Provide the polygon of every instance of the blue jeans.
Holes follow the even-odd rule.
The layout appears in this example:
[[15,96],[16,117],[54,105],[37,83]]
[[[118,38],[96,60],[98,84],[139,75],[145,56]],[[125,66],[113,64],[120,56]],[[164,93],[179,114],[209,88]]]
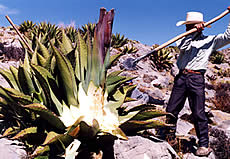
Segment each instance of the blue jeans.
[[189,73],[187,74],[180,73],[175,77],[174,84],[170,98],[167,106],[166,111],[171,113],[177,118],[172,118],[168,120],[168,123],[175,124],[177,123],[178,115],[184,106],[187,97],[188,97],[189,103],[190,108],[192,112],[192,116],[194,120],[194,125],[198,139],[199,139],[199,146],[206,147],[208,147],[209,140],[208,133],[208,119],[205,113],[205,84],[204,75],[202,74]]

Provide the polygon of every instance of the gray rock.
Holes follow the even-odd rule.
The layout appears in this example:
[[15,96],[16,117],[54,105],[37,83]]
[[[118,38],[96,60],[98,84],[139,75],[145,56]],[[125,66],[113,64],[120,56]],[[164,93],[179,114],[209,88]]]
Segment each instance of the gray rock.
[[162,91],[158,88],[153,88],[152,93],[151,91],[151,96],[155,97],[153,98],[163,99],[164,97]]
[[205,96],[206,100],[209,100],[214,98],[215,97],[216,91],[212,89],[205,89]]
[[216,159],[216,157],[214,153],[212,153],[214,152],[210,153],[208,157],[200,157],[196,156],[192,153],[189,153],[183,154],[183,159]]
[[178,119],[177,126],[176,134],[177,133],[179,135],[190,136],[189,133],[189,132],[193,127],[194,129],[194,125],[190,123],[187,121],[180,119]]
[[152,85],[159,88],[164,88],[168,87],[170,79],[170,78],[166,76],[162,76],[158,75],[157,78],[152,81],[151,84]]
[[142,92],[137,89],[139,88],[135,88],[132,93],[131,96],[131,98],[138,99],[136,100],[141,100],[143,104],[146,104],[149,100],[149,96],[145,93]]
[[13,141],[3,138],[1,139],[0,140],[0,158],[3,159],[26,159],[27,154],[25,150],[23,149],[24,147],[19,145],[21,144],[17,141]]
[[168,159],[179,158],[175,151],[172,148],[167,142],[154,142],[148,139],[139,136],[135,136],[133,137],[129,137],[129,139],[128,141],[120,140],[116,140],[114,146],[114,153],[115,159]]

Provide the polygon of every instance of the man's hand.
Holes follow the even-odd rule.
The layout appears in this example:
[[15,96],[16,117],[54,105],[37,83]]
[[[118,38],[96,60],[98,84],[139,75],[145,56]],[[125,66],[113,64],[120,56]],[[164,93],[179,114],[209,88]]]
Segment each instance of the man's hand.
[[195,27],[196,27],[198,32],[200,32],[204,30],[204,22],[196,24],[195,23]]
[[230,11],[230,7],[229,5],[227,9]]

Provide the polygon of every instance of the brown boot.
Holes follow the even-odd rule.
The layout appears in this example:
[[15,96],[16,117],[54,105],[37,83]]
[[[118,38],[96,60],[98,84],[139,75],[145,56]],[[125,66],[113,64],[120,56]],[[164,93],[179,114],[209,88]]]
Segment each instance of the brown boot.
[[196,155],[201,157],[204,156],[208,156],[212,151],[212,149],[208,147],[209,148],[203,147],[199,147],[196,151]]

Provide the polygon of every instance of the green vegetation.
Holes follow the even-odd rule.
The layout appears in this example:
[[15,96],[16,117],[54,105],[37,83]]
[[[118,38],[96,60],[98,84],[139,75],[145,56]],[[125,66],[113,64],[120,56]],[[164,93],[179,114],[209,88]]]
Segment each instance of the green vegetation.
[[[153,54],[150,56],[150,60],[152,61],[154,67],[156,67],[158,71],[168,70],[172,68],[173,64],[172,60],[170,60],[174,57],[171,55],[172,49],[173,48],[164,48],[158,51],[158,52]],[[152,47],[154,48],[158,46],[156,45],[154,46]]]
[[[69,28],[67,34],[65,29],[60,29],[53,25],[45,23],[40,23],[39,28],[31,32],[27,40],[29,44],[33,48],[33,52],[28,51],[25,46],[25,58],[18,68],[11,66],[10,69],[0,70],[0,74],[7,80],[11,88],[5,88],[0,85],[0,115],[6,123],[4,128],[3,137],[7,137],[23,141],[27,146],[30,157],[34,158],[38,156],[49,156],[53,157],[65,153],[64,157],[75,158],[76,154],[88,147],[92,148],[91,150],[97,152],[101,149],[101,145],[93,146],[98,140],[102,140],[103,136],[111,136],[127,140],[126,134],[130,132],[134,133],[140,130],[157,127],[168,126],[168,125],[154,118],[167,115],[168,113],[158,110],[152,105],[140,105],[131,108],[123,106],[123,103],[133,101],[127,95],[137,86],[125,84],[134,78],[121,76],[122,71],[113,72],[107,75],[107,71],[111,66],[117,56],[110,56],[110,45],[114,12],[113,10],[107,12],[102,7],[100,16],[104,19],[97,24],[95,29],[94,38],[90,38],[90,32],[86,31],[86,35],[82,35],[80,30],[75,32],[74,28]],[[74,35],[78,38],[72,36],[72,40],[68,35]],[[106,25],[111,23],[111,26]]]
[[225,59],[224,58],[224,54],[218,51],[213,51],[209,59],[210,62],[214,64],[219,64],[223,63]]
[[131,53],[135,53],[139,50],[137,48],[132,45],[130,46],[132,47],[130,47],[126,45],[126,46],[123,47],[123,49],[121,49],[122,54],[124,54],[129,53],[127,54]]
[[120,34],[116,33],[116,35],[114,34],[112,35],[111,46],[111,47],[115,48],[119,48],[124,46],[124,45],[128,43],[128,38],[125,38],[123,34],[122,37]]

